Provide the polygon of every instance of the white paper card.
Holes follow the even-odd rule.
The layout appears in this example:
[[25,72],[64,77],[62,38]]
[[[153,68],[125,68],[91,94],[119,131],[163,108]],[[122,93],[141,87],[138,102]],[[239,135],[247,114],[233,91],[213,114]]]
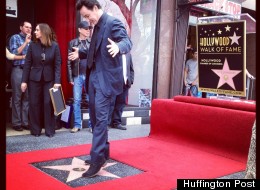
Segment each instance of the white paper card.
[[70,110],[70,106],[66,105],[66,109],[63,113],[62,111],[61,118],[61,120],[65,122],[68,122]]

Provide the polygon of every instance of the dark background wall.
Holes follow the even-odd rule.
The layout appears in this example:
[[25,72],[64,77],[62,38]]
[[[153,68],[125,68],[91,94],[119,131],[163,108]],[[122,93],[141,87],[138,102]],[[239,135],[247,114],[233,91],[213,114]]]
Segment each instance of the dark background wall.
[[20,32],[19,26],[22,21],[26,20],[29,21],[35,28],[34,23],[34,0],[18,0],[17,3],[17,18],[11,17],[6,17],[6,37],[7,39],[6,43],[8,43],[8,40],[11,36],[12,35]]
[[8,45],[9,39],[12,35],[20,32],[20,23],[26,20],[32,24],[32,32],[34,32],[35,28],[38,23],[45,23],[49,24],[56,34],[61,53],[62,59],[62,69],[61,82],[65,99],[72,97],[72,88],[67,81],[66,73],[67,71],[66,67],[67,57],[68,42],[72,39],[76,37],[76,13],[75,4],[76,0],[44,0],[40,1],[30,0],[17,0],[17,18],[10,17],[6,17],[6,45]]
[[[46,22],[53,28],[57,35],[58,40],[62,53],[62,57],[63,61],[62,68],[63,73],[62,76],[62,82],[65,98],[72,97],[72,91],[71,86],[68,85],[66,78],[66,71],[67,49],[67,42],[76,36],[75,30],[77,21],[76,20],[75,0],[44,0],[40,1],[30,0],[17,0],[18,16],[17,18],[10,17],[6,17],[6,43],[11,35],[15,34],[21,31],[19,29],[20,22],[27,20],[32,23],[33,31],[34,31],[36,24],[42,22]],[[247,51],[247,64],[249,72],[254,75],[255,73],[255,55],[251,55],[255,52],[255,46],[252,45],[255,39],[255,35],[248,35]],[[168,85],[162,85],[171,82],[171,76],[165,77],[165,71],[163,71],[162,82],[160,82],[161,78],[158,79],[160,84],[157,90],[158,92],[158,97],[166,97],[170,96],[171,98],[174,93],[168,92],[173,90],[165,89],[170,88],[174,85],[172,83]],[[249,12],[251,16],[255,18],[255,11],[251,11],[246,9],[242,9],[242,12]],[[167,39],[167,44],[169,44],[170,39],[161,36],[160,41]],[[163,65],[167,71],[172,70],[167,67],[165,67],[166,63],[164,62],[167,60],[162,60]],[[173,28],[168,25],[176,22],[171,22],[166,25],[166,29]],[[167,56],[172,54],[172,52],[168,52]],[[170,66],[172,61],[167,61]],[[174,1],[168,0],[170,4]],[[163,5],[168,1],[163,1]],[[172,9],[170,12],[174,12]],[[167,6],[172,8],[172,6]],[[179,91],[178,89],[174,91]],[[163,11],[162,16],[163,18]]]

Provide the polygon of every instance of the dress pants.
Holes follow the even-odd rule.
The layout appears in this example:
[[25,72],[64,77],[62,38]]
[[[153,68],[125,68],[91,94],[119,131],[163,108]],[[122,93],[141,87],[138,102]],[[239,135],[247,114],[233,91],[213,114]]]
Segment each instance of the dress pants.
[[91,73],[90,73],[88,93],[89,93],[89,100],[90,116],[92,127],[93,132],[92,147],[90,152],[91,158],[91,162],[94,163],[101,163],[109,159],[109,146],[108,137],[107,124],[111,101],[111,96],[109,97],[105,96],[102,92],[99,82],[96,70],[92,69]]
[[108,121],[108,123],[111,127],[116,126],[122,123],[122,116],[123,110],[127,102],[127,100],[129,88],[128,86],[124,85],[124,88],[122,93],[118,95],[114,98],[112,98],[111,102],[110,113]]
[[29,98],[30,96],[29,105],[29,111],[31,130],[31,134],[35,135],[41,133],[42,128],[45,128],[45,134],[48,135],[54,135],[55,133],[55,120],[54,111],[51,100],[49,89],[53,87],[54,82],[52,81],[46,82],[42,80],[40,81],[30,81],[29,84]]
[[15,126],[27,126],[28,124],[28,111],[29,107],[28,98],[28,90],[27,90],[23,93],[21,90],[21,84],[23,69],[22,69],[19,67],[13,67],[11,75],[12,95],[12,125]]

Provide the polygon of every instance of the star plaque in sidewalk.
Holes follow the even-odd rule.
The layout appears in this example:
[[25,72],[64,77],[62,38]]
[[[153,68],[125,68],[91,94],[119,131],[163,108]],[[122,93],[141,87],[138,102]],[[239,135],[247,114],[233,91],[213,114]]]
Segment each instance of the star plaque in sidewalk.
[[109,159],[104,167],[103,166],[95,178],[85,178],[81,175],[88,170],[89,166],[85,164],[85,160],[90,157],[82,156],[78,156],[80,157],[67,158],[59,160],[55,160],[51,161],[34,163],[32,165],[48,175],[49,175],[68,185],[72,187],[76,187],[89,185],[110,180],[114,180],[142,173],[143,171],[133,167],[111,159]]

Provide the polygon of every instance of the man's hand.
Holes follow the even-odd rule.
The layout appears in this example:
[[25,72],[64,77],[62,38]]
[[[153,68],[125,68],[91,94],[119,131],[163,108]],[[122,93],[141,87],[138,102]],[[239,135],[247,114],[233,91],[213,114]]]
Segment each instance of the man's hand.
[[25,41],[27,45],[28,44],[29,44],[31,40],[31,36],[32,37],[29,33],[28,35],[27,33]]
[[79,48],[73,47],[72,47],[74,51],[69,53],[68,59],[71,61],[73,61],[79,58],[79,54],[78,51],[79,53]]
[[21,91],[24,92],[26,91],[27,87],[27,83],[21,83]]
[[111,55],[113,56],[111,57],[115,57],[119,51],[119,48],[117,44],[109,38],[108,39],[109,43],[110,41],[110,45],[107,45],[108,51],[110,54]]

